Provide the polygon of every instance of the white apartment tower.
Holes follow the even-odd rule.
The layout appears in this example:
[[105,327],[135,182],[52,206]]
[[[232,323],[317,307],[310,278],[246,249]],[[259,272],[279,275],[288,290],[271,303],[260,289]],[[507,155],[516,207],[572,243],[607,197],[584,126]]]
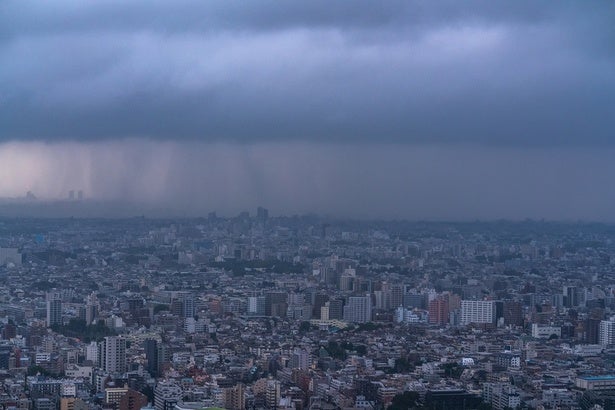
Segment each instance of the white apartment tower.
[[495,301],[471,300],[463,300],[461,303],[461,324],[465,325],[473,323],[480,324],[491,324],[495,323],[496,313],[496,306]]
[[125,373],[127,369],[126,360],[126,341],[124,338],[116,336],[109,336],[104,338],[104,340],[99,343],[98,360],[99,366],[102,370],[108,373],[115,374]]

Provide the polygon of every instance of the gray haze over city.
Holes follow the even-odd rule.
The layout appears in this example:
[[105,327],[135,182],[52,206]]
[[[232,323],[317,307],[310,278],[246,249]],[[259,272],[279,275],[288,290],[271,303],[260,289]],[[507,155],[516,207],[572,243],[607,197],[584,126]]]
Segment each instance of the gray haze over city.
[[263,204],[276,214],[315,213],[358,218],[459,219],[535,218],[615,221],[615,4],[607,2],[320,2],[267,2],[251,3],[174,1],[44,2],[3,1],[0,5],[0,196],[17,198],[30,191],[40,200],[66,199],[69,190],[82,190],[87,199],[126,202],[181,215],[200,215],[214,210],[228,215]]

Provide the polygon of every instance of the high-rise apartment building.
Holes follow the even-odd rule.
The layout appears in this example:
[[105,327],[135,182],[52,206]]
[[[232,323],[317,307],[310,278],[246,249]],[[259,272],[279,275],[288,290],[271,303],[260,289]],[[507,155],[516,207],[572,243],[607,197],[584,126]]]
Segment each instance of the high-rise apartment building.
[[124,338],[116,336],[109,336],[104,338],[104,340],[99,343],[98,360],[99,367],[105,372],[114,374],[125,373],[127,368],[126,357],[126,341]]
[[496,306],[495,301],[471,300],[462,300],[461,305],[461,324],[465,325],[473,323],[478,324],[494,324],[496,316]]
[[608,320],[604,320],[600,322],[599,333],[599,343],[604,346],[615,344],[615,317],[612,317]]
[[58,292],[51,292],[47,294],[47,308],[46,323],[48,327],[56,325],[62,325],[62,303],[60,295]]
[[238,385],[224,389],[224,404],[226,409],[231,410],[241,410],[245,409],[245,386],[241,383],[236,384]]
[[449,310],[448,295],[440,295],[429,302],[429,323],[441,326],[445,325],[449,323]]
[[281,385],[278,380],[268,380],[267,382],[265,400],[267,408],[276,408],[278,407],[281,395],[280,396]]
[[371,297],[368,293],[367,295],[363,296],[352,296],[348,298],[348,302],[346,306],[344,306],[343,311],[344,320],[348,322],[361,323],[365,323],[371,321],[372,308]]

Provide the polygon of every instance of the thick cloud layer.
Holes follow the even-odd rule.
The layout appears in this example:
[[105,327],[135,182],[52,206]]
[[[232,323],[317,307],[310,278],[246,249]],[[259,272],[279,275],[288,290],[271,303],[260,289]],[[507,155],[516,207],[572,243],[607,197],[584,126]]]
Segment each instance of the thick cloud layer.
[[6,141],[111,140],[128,137],[215,142],[327,141],[372,143],[377,142],[450,144],[473,143],[490,146],[612,146],[615,141],[615,5],[608,2],[406,2],[331,2],[327,1],[238,3],[222,1],[131,1],[87,2],[66,0],[51,2],[4,1],[0,3],[0,139]]
[[66,198],[69,190],[83,190],[87,198],[128,202],[140,209],[166,209],[170,213],[197,215],[213,210],[227,215],[262,204],[278,214],[317,212],[340,216],[468,219],[525,218],[615,220],[613,178],[615,169],[615,2],[493,1],[265,1],[254,3],[185,0],[169,1],[151,0],[89,2],[70,0],[28,2],[0,0],[0,196],[23,196],[29,189],[42,199]]
[[[313,212],[342,217],[432,219],[463,219],[532,218],[615,221],[615,189],[611,179],[615,172],[615,149],[520,149],[445,145],[429,146],[402,144],[324,144],[302,143],[218,144],[192,142],[181,143],[133,140],[90,143],[8,143],[0,145],[0,196],[23,196],[28,189],[41,199],[67,198],[69,190],[82,190],[88,199],[119,201],[133,205],[128,214],[202,216],[215,209],[220,215],[232,215],[264,204],[274,215]],[[113,209],[94,209],[93,215],[114,216]]]

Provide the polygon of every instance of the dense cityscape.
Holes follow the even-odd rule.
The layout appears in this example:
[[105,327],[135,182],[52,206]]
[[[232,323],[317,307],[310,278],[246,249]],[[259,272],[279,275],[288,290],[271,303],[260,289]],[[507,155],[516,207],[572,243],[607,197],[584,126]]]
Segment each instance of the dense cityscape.
[[270,217],[267,209],[259,208],[251,216],[247,211],[228,219],[212,213],[201,219],[45,219],[7,218],[0,220],[1,404],[6,409],[60,410],[103,409],[191,410],[217,407],[231,409],[400,409],[413,408],[516,409],[582,409],[615,407],[615,285],[615,229],[612,225],[537,221],[464,223],[336,220],[312,216]]

